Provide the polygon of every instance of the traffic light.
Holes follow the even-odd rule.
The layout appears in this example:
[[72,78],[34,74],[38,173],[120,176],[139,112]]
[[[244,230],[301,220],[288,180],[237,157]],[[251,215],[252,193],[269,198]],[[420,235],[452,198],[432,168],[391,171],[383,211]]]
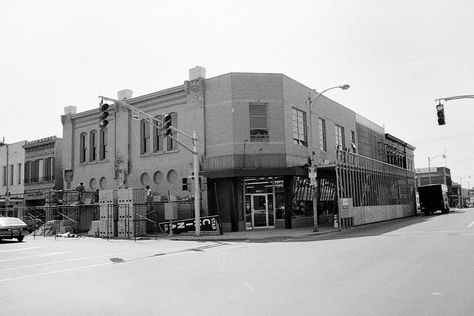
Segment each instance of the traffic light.
[[101,102],[100,106],[99,123],[99,127],[102,128],[106,127],[107,126],[109,122],[106,118],[110,115],[109,114],[108,110],[110,106],[108,103],[103,103]]
[[445,125],[445,121],[444,108],[443,104],[439,103],[436,107],[438,120],[438,124],[441,125]]
[[171,123],[172,125],[172,119],[170,114],[165,114],[163,118],[163,127],[164,133],[163,133],[165,137],[170,135],[172,132],[172,128]]
[[182,191],[187,191],[189,190],[188,179],[189,178],[182,178]]

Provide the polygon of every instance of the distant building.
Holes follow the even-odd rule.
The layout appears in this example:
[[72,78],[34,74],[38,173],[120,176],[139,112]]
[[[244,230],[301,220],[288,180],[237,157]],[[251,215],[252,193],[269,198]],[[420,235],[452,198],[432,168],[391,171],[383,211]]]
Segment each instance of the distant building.
[[430,168],[419,168],[415,169],[416,179],[417,186],[421,186],[431,184],[444,184],[448,186],[449,189],[452,185],[450,169],[445,167],[432,167]]
[[0,174],[0,209],[6,206],[15,207],[20,207],[24,205],[24,183],[23,176],[25,153],[23,146],[26,144],[26,141],[21,141],[19,142],[0,146],[0,167],[1,165]]
[[26,142],[23,147],[25,151],[24,170],[24,191],[25,207],[44,206],[50,194],[52,190],[63,190],[62,161],[62,139],[52,135],[51,137]]

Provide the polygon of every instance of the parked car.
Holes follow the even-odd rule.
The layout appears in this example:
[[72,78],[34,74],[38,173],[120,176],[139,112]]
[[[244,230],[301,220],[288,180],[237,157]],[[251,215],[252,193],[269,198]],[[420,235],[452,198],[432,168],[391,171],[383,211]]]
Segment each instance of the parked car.
[[20,219],[15,217],[0,217],[0,239],[16,239],[20,242],[22,242],[25,236],[29,234],[27,227],[27,224]]

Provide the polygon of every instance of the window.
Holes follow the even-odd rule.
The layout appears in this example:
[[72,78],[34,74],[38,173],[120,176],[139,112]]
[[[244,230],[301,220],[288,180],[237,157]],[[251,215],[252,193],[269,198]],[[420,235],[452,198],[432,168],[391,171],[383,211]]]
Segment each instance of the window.
[[90,152],[89,153],[89,161],[95,161],[97,158],[97,133],[95,130],[90,132],[89,139]]
[[293,143],[302,145],[307,147],[307,134],[306,117],[306,113],[300,110],[293,108],[292,111],[292,115],[293,137]]
[[326,127],[326,123],[325,119],[319,118],[319,132],[320,146],[320,150],[326,152],[327,152],[327,146]]
[[355,131],[351,131],[351,144],[352,150],[355,154],[357,150],[356,141],[356,136]]
[[99,139],[100,145],[99,156],[99,160],[103,160],[106,159],[107,143],[107,130],[106,128],[102,128],[99,133],[100,141]]
[[7,184],[7,167],[5,166],[3,166],[3,186],[6,186]]
[[39,180],[39,171],[40,159],[38,160],[25,162],[25,170],[24,174],[25,178],[25,183],[29,183],[38,182]]
[[250,121],[250,142],[269,142],[269,134],[267,120],[267,104],[257,103],[250,103],[249,107]]
[[46,181],[50,181],[54,180],[54,160],[53,156],[48,158],[44,160],[43,170],[44,180]]
[[336,148],[339,149],[345,149],[345,142],[344,131],[344,127],[337,125],[335,125],[335,130],[336,144]]
[[[172,150],[176,150],[178,149],[178,145],[176,141],[174,141],[171,137],[167,137],[167,149],[168,151]],[[176,128],[178,127],[177,124],[177,113],[170,113],[171,117],[171,125]],[[172,133],[170,134],[173,138],[177,138],[177,133],[176,131],[172,131]]]
[[[154,136],[153,134],[154,140],[154,145],[153,143],[154,148],[153,151],[156,152],[163,151],[164,149],[164,139],[162,135],[162,129],[156,128],[155,126],[154,131]],[[158,121],[162,121],[162,115],[159,115],[155,117]]]
[[8,181],[10,185],[13,185],[14,181],[14,165],[10,165],[9,168],[9,177]]
[[86,142],[86,138],[87,134],[85,133],[81,133],[80,136],[80,163],[84,163],[86,160],[87,146]]
[[18,163],[18,184],[21,184],[22,179],[21,174],[22,168],[22,164],[20,163]]
[[30,181],[31,175],[30,177],[31,169],[31,163],[30,161],[26,161],[24,167],[24,183],[29,183]]
[[32,165],[33,166],[32,171],[32,182],[39,182],[39,175],[40,163],[41,159],[37,159],[39,160],[35,160]]
[[145,154],[150,152],[150,125],[146,120],[142,120],[140,123],[140,137],[141,141],[140,148],[140,154]]

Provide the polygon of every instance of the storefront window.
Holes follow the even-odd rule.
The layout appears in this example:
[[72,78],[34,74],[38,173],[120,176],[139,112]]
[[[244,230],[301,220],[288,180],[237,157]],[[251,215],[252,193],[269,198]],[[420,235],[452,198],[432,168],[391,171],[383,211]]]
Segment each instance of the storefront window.
[[309,178],[303,177],[295,177],[294,186],[293,190],[294,196],[292,203],[292,217],[308,217],[313,216],[312,193],[311,186],[310,188]]
[[283,184],[283,179],[279,179],[275,180],[275,205],[276,219],[284,219],[285,217],[285,201],[284,196],[285,198]]

